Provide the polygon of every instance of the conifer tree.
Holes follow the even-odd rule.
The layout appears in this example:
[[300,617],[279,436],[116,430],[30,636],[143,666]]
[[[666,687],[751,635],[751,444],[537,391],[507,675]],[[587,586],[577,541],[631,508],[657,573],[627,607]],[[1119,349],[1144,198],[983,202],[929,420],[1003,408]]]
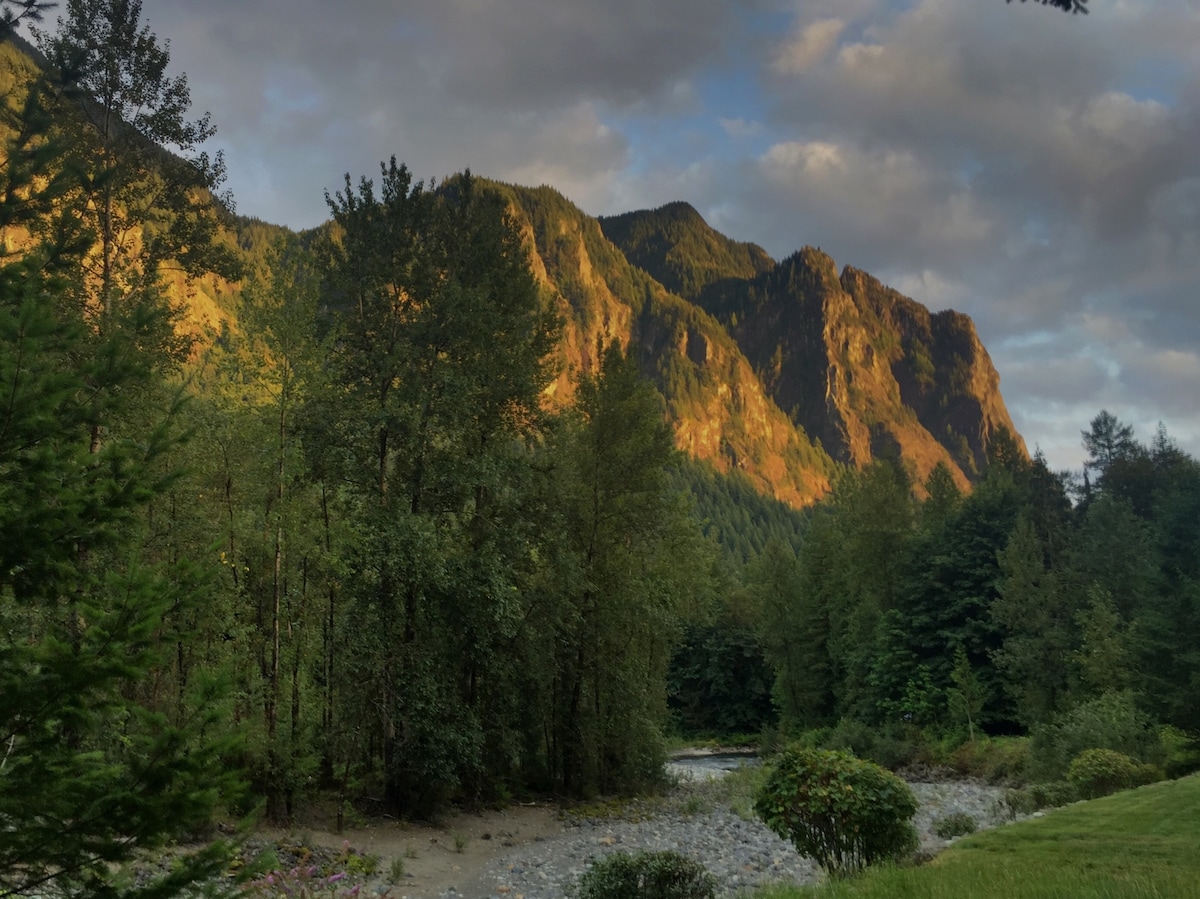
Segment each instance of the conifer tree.
[[[227,746],[212,739],[212,704],[177,722],[148,710],[135,699],[165,660],[157,636],[167,610],[203,600],[185,565],[166,571],[139,558],[141,512],[164,487],[154,465],[174,439],[170,421],[159,421],[138,441],[114,439],[95,449],[90,436],[124,391],[139,389],[143,370],[97,342],[85,323],[59,303],[89,247],[67,220],[0,264],[0,469],[0,830],[0,895],[113,896],[169,896],[221,870],[226,850],[220,843],[182,856],[174,869],[140,884],[123,879],[116,868],[138,852],[203,827],[231,779],[221,757]],[[6,178],[24,182],[26,190],[6,190],[0,203],[0,223],[30,226],[57,206],[63,168],[45,107],[46,85],[34,85],[7,150]]]
[[[225,178],[224,158],[199,149],[216,131],[208,114],[189,120],[191,98],[186,75],[169,75],[170,51],[142,21],[142,0],[67,0],[55,30],[32,29],[57,81],[55,132],[66,141],[63,165],[78,174],[73,190],[64,197],[64,213],[89,231],[97,242],[72,290],[74,302],[100,337],[121,341],[125,353],[158,372],[172,370],[187,356],[190,342],[177,326],[180,310],[172,306],[165,289],[165,277],[174,271],[185,280],[211,272],[233,277],[240,273],[233,253],[217,240],[219,223],[233,199],[215,195]],[[103,422],[96,427],[92,442],[99,444]]]

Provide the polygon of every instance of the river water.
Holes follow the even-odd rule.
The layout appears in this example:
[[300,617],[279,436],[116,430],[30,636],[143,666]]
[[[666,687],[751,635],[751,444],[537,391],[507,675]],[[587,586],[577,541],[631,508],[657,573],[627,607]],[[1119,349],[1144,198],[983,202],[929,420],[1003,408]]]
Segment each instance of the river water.
[[665,764],[667,774],[680,780],[690,780],[695,781],[716,779],[742,766],[760,764],[759,758],[754,753],[745,752],[741,753],[706,753],[684,754],[674,756]]

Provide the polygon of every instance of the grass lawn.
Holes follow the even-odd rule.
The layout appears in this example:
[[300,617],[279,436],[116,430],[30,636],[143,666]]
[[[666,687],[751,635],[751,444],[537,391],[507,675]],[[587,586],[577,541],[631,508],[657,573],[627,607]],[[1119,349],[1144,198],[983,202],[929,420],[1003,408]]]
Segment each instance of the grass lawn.
[[754,899],[1200,899],[1200,774],[1157,784],[1048,812],[1045,816],[963,838],[924,867],[870,870],[857,879],[805,889],[794,888],[759,891]]

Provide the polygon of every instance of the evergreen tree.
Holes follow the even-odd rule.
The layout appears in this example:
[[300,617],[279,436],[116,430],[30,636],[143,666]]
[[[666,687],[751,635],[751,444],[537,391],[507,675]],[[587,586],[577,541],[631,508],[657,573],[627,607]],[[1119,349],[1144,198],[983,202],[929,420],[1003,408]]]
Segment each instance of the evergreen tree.
[[[226,195],[223,207],[214,194],[225,178],[222,154],[210,156],[199,148],[216,132],[208,114],[189,121],[190,95],[186,75],[170,76],[168,48],[141,22],[141,0],[68,0],[54,32],[33,29],[58,87],[53,96],[54,131],[65,149],[60,165],[73,175],[72,189],[64,194],[52,227],[61,228],[65,219],[95,239],[94,251],[81,258],[80,274],[64,293],[101,340],[119,342],[121,352],[160,374],[175,371],[189,354],[191,339],[180,326],[181,309],[171,304],[166,287],[168,279],[187,280],[211,272],[235,278],[240,272],[232,251],[219,240],[219,224],[232,200]],[[93,427],[93,449],[98,448],[105,429],[135,427],[139,413],[129,409],[153,392],[154,382]]]
[[[93,448],[91,432],[125,391],[138,389],[144,371],[96,340],[80,319],[67,316],[58,300],[89,248],[77,239],[78,229],[62,228],[0,266],[0,390],[7,399],[0,421],[0,764],[0,822],[0,895],[52,893],[63,896],[168,896],[220,870],[226,855],[222,845],[183,854],[175,868],[140,885],[123,879],[116,867],[140,851],[204,826],[231,778],[214,738],[211,702],[180,722],[148,710],[137,701],[146,684],[166,662],[159,634],[168,611],[204,600],[184,562],[169,569],[139,560],[145,504],[165,488],[154,467],[173,440],[170,421],[160,422],[140,441],[117,439]],[[41,104],[28,102],[8,156],[33,190],[4,193],[0,222],[29,222],[47,208],[58,184],[57,142],[36,139],[46,125]]]
[[1066,705],[1070,677],[1069,652],[1076,639],[1071,599],[1061,588],[1056,573],[1046,568],[1044,546],[1028,518],[1022,515],[999,556],[1001,578],[997,585],[998,596],[991,608],[992,617],[1001,635],[1002,645],[992,653],[992,659],[1001,676],[1003,687],[1015,704],[1017,720],[1027,727],[1042,723]]

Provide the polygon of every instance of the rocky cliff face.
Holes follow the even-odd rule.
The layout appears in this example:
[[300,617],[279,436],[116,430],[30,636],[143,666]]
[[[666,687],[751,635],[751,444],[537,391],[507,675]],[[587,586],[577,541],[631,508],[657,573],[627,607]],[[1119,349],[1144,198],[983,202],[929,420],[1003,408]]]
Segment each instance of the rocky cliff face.
[[796,506],[808,505],[828,491],[835,464],[782,412],[764,388],[748,359],[726,329],[703,309],[673,293],[643,269],[635,266],[605,235],[596,219],[587,216],[552,189],[497,186],[508,198],[515,217],[529,244],[533,271],[559,309],[564,322],[561,350],[562,370],[549,392],[556,401],[568,402],[576,373],[593,370],[599,346],[614,339],[638,357],[641,367],[664,394],[678,447],[696,458],[707,461],[721,471],[740,469],[764,492]]
[[[1000,429],[1007,429],[1020,442],[999,392],[999,378],[968,317],[952,311],[934,313],[851,266],[839,273],[832,258],[809,247],[768,268],[758,256],[755,272],[727,264],[717,267],[698,262],[699,274],[678,273],[679,260],[696,257],[694,247],[715,243],[707,224],[691,222],[691,232],[678,226],[679,217],[659,210],[602,220],[605,230],[622,250],[638,255],[651,274],[692,290],[685,298],[720,321],[750,363],[764,390],[793,423],[839,462],[860,467],[881,456],[900,457],[919,484],[941,462],[964,488],[984,469],[989,442]],[[654,230],[665,218],[673,227]]]

